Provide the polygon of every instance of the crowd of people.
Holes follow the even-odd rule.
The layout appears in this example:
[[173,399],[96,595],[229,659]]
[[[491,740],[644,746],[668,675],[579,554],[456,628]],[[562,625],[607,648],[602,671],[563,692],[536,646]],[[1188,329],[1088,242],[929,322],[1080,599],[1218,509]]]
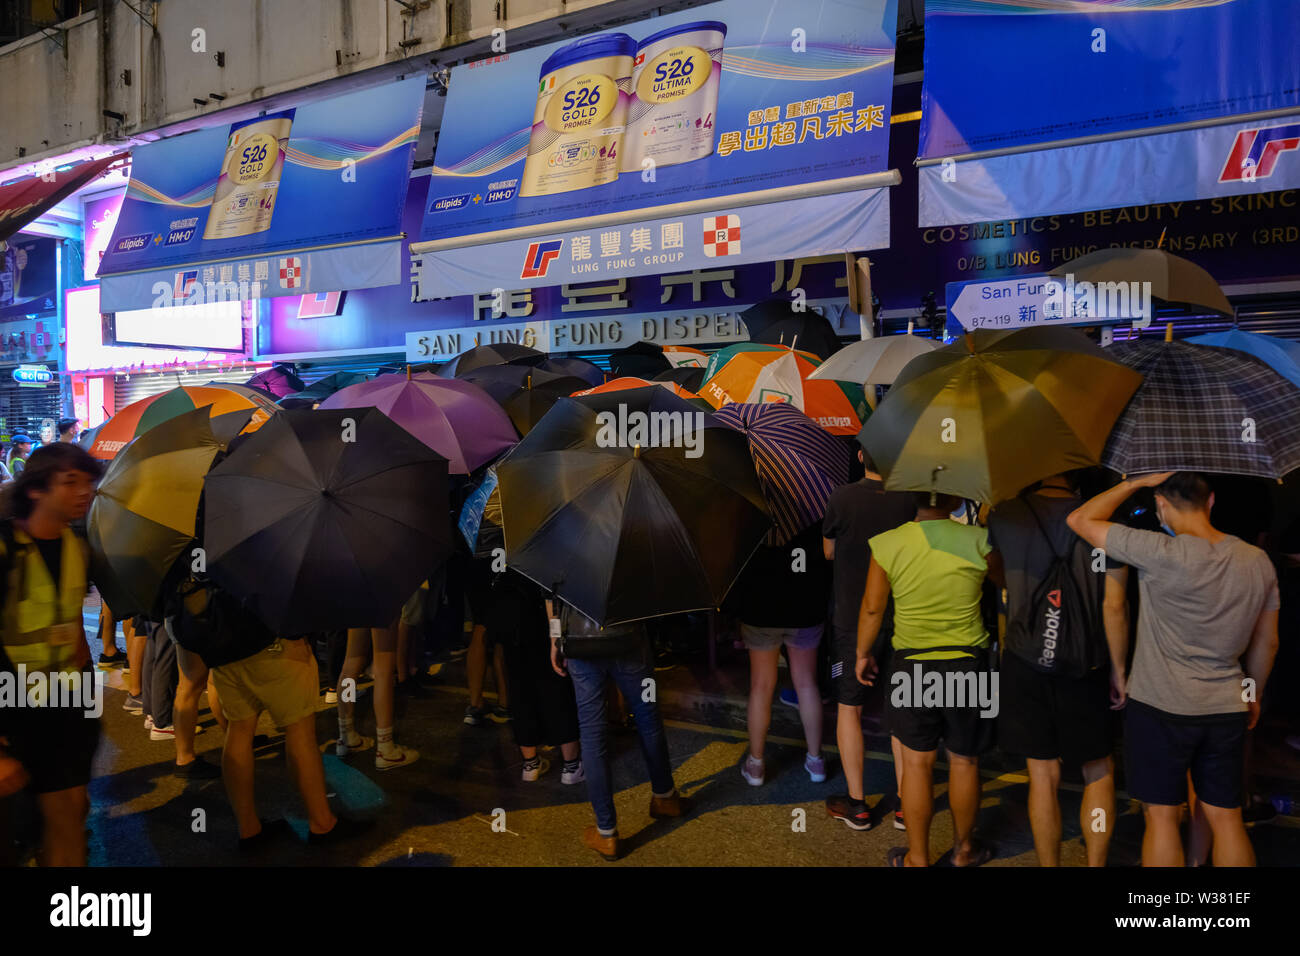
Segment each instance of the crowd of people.
[[[1282,608],[1294,618],[1300,550],[1294,523],[1278,538],[1245,516],[1242,488],[1188,472],[1139,476],[1085,491],[1095,472],[1053,475],[989,510],[944,494],[887,491],[871,459],[858,450],[860,478],[833,491],[822,520],[783,545],[763,545],[747,564],[722,610],[749,655],[748,750],[737,771],[751,787],[768,781],[765,748],[784,650],[807,748],[802,769],[818,785],[833,777],[823,747],[824,692],[834,701],[836,746],[845,791],[825,797],[826,813],[859,832],[891,821],[907,838],[882,861],[891,866],[930,866],[936,766],[944,761],[954,838],[939,864],[978,867],[997,854],[975,831],[981,798],[980,762],[993,747],[1026,762],[1030,827],[1039,864],[1061,862],[1063,773],[1082,775],[1079,828],[1090,866],[1105,866],[1117,818],[1117,743],[1122,740],[1124,790],[1143,805],[1145,865],[1252,865],[1249,740],[1275,685],[1295,679],[1294,647],[1284,651],[1284,673],[1273,674]],[[377,772],[414,766],[421,755],[395,740],[395,694],[420,692],[418,681],[441,668],[463,635],[470,696],[464,725],[509,724],[520,751],[524,784],[551,770],[544,752],[559,748],[563,784],[584,784],[596,818],[581,840],[606,860],[622,856],[610,766],[610,730],[616,708],[629,711],[651,785],[650,816],[681,817],[693,807],[675,786],[663,717],[649,683],[656,679],[656,642],[676,627],[665,620],[601,627],[516,573],[465,549],[434,572],[389,627],[290,637],[271,633],[193,575],[180,583],[163,619],[122,621],[126,653],[117,650],[112,610],[102,607],[100,667],[127,666],[125,711],[142,716],[151,739],[174,741],[176,774],[189,779],[222,778],[238,825],[241,851],[265,851],[289,828],[256,812],[253,752],[262,712],[284,733],[284,748],[308,817],[309,843],[335,844],[366,826],[330,809],[316,729],[321,699],[337,708],[337,755],[372,754]],[[33,452],[4,492],[0,564],[4,667],[86,673],[93,665],[80,617],[91,576],[81,524],[102,466],[75,444],[55,443]],[[0,798],[30,786],[42,816],[41,862],[84,865],[87,789],[100,726],[78,710],[0,708]],[[895,791],[869,805],[865,777],[864,710],[878,706],[893,752]],[[195,754],[203,693],[224,738],[220,767]],[[368,668],[375,736],[359,732],[371,717],[356,705]],[[483,691],[491,672],[499,693],[491,705]],[[218,619],[230,634],[206,633]]]

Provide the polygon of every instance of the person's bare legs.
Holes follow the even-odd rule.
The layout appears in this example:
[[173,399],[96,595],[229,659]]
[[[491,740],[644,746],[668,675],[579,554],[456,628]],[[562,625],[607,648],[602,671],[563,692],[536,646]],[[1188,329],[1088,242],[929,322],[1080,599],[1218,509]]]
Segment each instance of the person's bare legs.
[[177,766],[186,766],[196,759],[194,743],[200,697],[209,678],[208,669],[199,656],[178,646],[176,650],[180,674],[173,706]]
[[1241,808],[1221,808],[1206,803],[1198,800],[1198,811],[1204,815],[1213,834],[1213,862],[1215,867],[1252,867],[1256,865],[1256,857],[1245,827]]
[[1080,824],[1086,849],[1088,867],[1105,867],[1115,820],[1116,808],[1114,766],[1112,757],[1108,757],[1083,764],[1084,791],[1080,812]]
[[842,704],[837,704],[836,738],[849,796],[856,801],[863,801],[865,797],[863,778],[865,748],[861,722],[861,707]]
[[[937,750],[921,752],[913,750],[898,742],[902,752],[903,776],[900,784],[902,805],[907,827],[908,852],[904,860],[904,866],[924,867],[929,865],[929,832],[933,811],[933,771],[937,756]],[[953,785],[950,778],[950,792]]]
[[213,676],[210,670],[209,671],[207,682],[207,689],[209,705],[210,710],[223,733],[227,730],[228,724],[223,711]]
[[747,726],[749,738],[750,756],[757,760],[763,760],[766,736],[770,726],[772,701],[777,679],[777,671],[780,652],[778,648],[759,650],[749,649],[751,673],[750,686],[747,707]]
[[1182,867],[1184,863],[1184,854],[1179,832],[1180,806],[1168,805],[1144,804],[1145,826],[1142,847],[1142,866],[1147,867]]
[[1185,865],[1192,867],[1204,866],[1210,859],[1213,842],[1213,835],[1208,819],[1197,797],[1189,770],[1187,774],[1188,798],[1188,824],[1185,857]]
[[[396,628],[372,628],[370,632],[373,652],[373,706],[377,728],[392,728],[394,720],[394,675],[396,655],[397,634]],[[349,656],[351,652],[351,637],[349,637]]]
[[113,618],[110,610],[107,605],[103,603],[101,597],[101,605],[98,636],[101,642],[103,652],[107,653],[111,650],[113,654],[117,654],[116,637],[117,622]]
[[974,856],[973,841],[973,830],[980,802],[981,784],[978,768],[978,758],[959,755],[948,751],[948,796],[953,819],[954,830],[953,865],[959,867],[967,865]]
[[815,757],[820,755],[823,726],[823,706],[816,676],[818,648],[814,646],[810,648],[788,648],[789,661],[792,681],[795,687],[801,723],[803,727],[808,753]]
[[896,781],[896,794],[901,809],[901,799],[904,767],[903,746],[900,740],[891,734],[890,740]]
[[575,740],[561,744],[560,747],[563,759],[567,762],[571,762],[579,759],[580,755],[580,741]]
[[466,658],[467,679],[471,706],[477,710],[484,709],[483,690],[486,673],[486,626],[475,623],[471,633],[471,639]]
[[85,825],[89,809],[88,789],[85,785],[57,791],[39,794],[37,800],[42,818],[41,865],[48,867],[81,867],[87,864]]
[[261,824],[256,811],[254,788],[254,763],[253,742],[258,718],[256,714],[252,718],[228,722],[222,758],[223,781],[237,822],[240,839],[256,836],[261,830]]
[[502,708],[509,708],[509,696],[507,674],[507,667],[504,646],[499,642],[494,645],[493,662],[498,699],[498,705]]
[[1038,864],[1043,867],[1056,867],[1060,865],[1060,845],[1062,826],[1058,790],[1060,779],[1060,762],[1055,759],[1027,759],[1027,767],[1029,780],[1028,813]]
[[147,635],[136,633],[130,618],[122,623],[129,667],[128,682],[128,692],[131,696],[138,697],[142,695],[142,674],[144,654],[147,642]]
[[364,668],[369,648],[371,631],[367,628],[353,628],[348,630],[344,663],[339,677],[338,712],[340,720],[352,720],[354,716],[357,683]]
[[315,727],[315,715],[311,714],[285,728],[286,756],[307,812],[310,832],[320,834],[329,832],[338,820],[328,806],[322,758],[318,748]]

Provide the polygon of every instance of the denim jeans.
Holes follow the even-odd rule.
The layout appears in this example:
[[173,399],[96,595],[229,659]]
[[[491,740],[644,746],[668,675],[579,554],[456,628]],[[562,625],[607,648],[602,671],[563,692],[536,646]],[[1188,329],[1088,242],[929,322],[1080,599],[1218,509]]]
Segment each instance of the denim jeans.
[[574,683],[580,730],[581,750],[589,800],[593,807],[599,829],[606,834],[616,831],[616,818],[607,743],[606,689],[608,680],[613,679],[633,712],[638,736],[654,793],[664,795],[675,790],[667,743],[662,720],[655,702],[643,700],[644,680],[653,677],[653,663],[648,657],[648,646],[623,656],[583,660],[567,659],[566,666]]

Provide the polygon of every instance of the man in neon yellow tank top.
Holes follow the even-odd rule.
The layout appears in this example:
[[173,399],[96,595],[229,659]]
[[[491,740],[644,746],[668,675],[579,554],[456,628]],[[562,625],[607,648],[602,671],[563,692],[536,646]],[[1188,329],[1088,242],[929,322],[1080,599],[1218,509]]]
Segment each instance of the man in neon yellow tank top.
[[[2,650],[0,669],[10,681],[21,666],[28,675],[43,673],[52,684],[48,703],[55,704],[53,688],[56,675],[72,675],[72,679],[91,680],[90,653],[82,624],[82,606],[87,587],[88,549],[69,524],[86,517],[101,466],[76,444],[56,443],[35,451],[14,483],[8,488],[7,517],[0,520],[0,611]],[[46,866],[84,866],[86,862],[85,823],[89,808],[87,789],[99,733],[98,718],[65,701],[59,706],[0,706],[0,797],[29,785],[36,795],[42,818],[41,861]]]
[[859,619],[857,673],[864,685],[874,683],[878,666],[870,654],[891,595],[894,603],[894,653],[887,695],[886,721],[892,736],[900,741],[903,757],[901,795],[909,846],[891,849],[887,860],[891,866],[929,866],[929,828],[933,813],[933,770],[941,740],[949,759],[949,795],[954,821],[954,848],[942,860],[957,866],[981,865],[992,852],[974,841],[972,833],[980,799],[978,756],[991,745],[997,686],[989,678],[987,664],[988,635],[983,623],[980,604],[990,548],[985,529],[954,522],[949,516],[962,502],[951,495],[918,493],[916,519],[870,539],[871,560]]

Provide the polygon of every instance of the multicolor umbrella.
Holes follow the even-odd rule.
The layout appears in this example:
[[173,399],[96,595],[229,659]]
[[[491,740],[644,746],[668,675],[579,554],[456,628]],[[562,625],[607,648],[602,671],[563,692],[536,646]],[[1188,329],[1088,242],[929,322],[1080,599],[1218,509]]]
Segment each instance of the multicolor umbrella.
[[1248,354],[1261,361],[1295,385],[1300,387],[1300,342],[1233,328],[1224,332],[1202,335],[1184,340],[1189,344],[1229,349]]
[[810,353],[785,347],[753,343],[740,343],[720,350],[711,356],[699,394],[716,408],[732,403],[789,402],[832,434],[850,436],[856,434],[868,412],[862,388],[849,383],[808,379],[821,361]]
[[785,403],[750,404],[733,402],[715,413],[715,420],[739,431],[746,436],[763,492],[775,524],[764,543],[775,546],[784,544],[823,517],[832,491],[849,480],[849,459],[842,441],[832,436],[792,405]]
[[112,461],[99,485],[87,519],[87,537],[94,565],[93,579],[106,602],[120,619],[139,614],[159,619],[158,609],[166,576],[195,537],[198,506],[205,476],[222,447],[213,433],[206,408],[199,408],[174,416],[134,440]]
[[319,409],[375,407],[448,460],[450,473],[467,474],[495,458],[517,441],[515,428],[506,414],[487,392],[470,382],[421,373],[402,376],[383,376],[342,389],[321,403]]
[[300,391],[283,397],[277,403],[283,408],[310,408],[323,401],[335,392],[352,385],[367,381],[369,377],[361,373],[347,372],[338,372],[326,376]]
[[1147,340],[1113,344],[1108,350],[1118,360],[1146,377],[1113,429],[1101,463],[1123,474],[1186,470],[1280,478],[1300,466],[1300,390],[1260,360],[1235,351],[1172,341]]
[[470,382],[486,391],[504,410],[520,435],[526,435],[557,400],[588,386],[584,380],[573,376],[559,375],[523,365],[505,364],[506,365],[483,366],[461,375],[460,380]]
[[1012,497],[1033,482],[1061,472],[1098,463],[1112,426],[1143,379],[1075,329],[1057,326],[1008,331],[975,331],[955,344],[920,355],[906,366],[858,436],[884,477],[887,490],[939,491],[994,504]]
[[246,381],[246,385],[262,389],[279,398],[303,390],[305,385],[290,367],[282,365],[276,365],[271,368],[256,374]]
[[603,626],[674,613],[718,607],[771,525],[745,437],[727,427],[709,424],[706,416],[662,387],[562,399],[497,467],[507,562],[513,568]]
[[206,385],[202,386],[179,386],[132,403],[115,414],[101,426],[89,450],[91,455],[102,460],[110,460],[134,438],[163,422],[198,408],[207,408],[214,436],[224,446],[237,435],[256,431],[279,410],[272,400],[252,389],[245,389],[240,386]]
[[513,343],[498,343],[486,345],[476,346],[461,353],[443,364],[437,373],[444,376],[459,376],[466,372],[485,366],[505,364],[509,363],[534,365],[547,358],[545,353],[529,347]]
[[411,595],[451,551],[446,460],[375,408],[343,408],[334,410],[287,410],[240,444],[206,478],[203,542],[212,580],[243,601],[276,633],[286,637],[344,627],[389,627]]
[[702,369],[708,364],[708,354],[701,350],[686,346],[678,345],[667,345],[662,348],[665,357],[673,368],[697,368]]
[[917,356],[942,347],[942,341],[912,335],[909,329],[909,334],[882,336],[851,342],[812,372],[808,378],[815,380],[835,380],[862,384],[869,388],[879,385],[891,385],[908,362]]

